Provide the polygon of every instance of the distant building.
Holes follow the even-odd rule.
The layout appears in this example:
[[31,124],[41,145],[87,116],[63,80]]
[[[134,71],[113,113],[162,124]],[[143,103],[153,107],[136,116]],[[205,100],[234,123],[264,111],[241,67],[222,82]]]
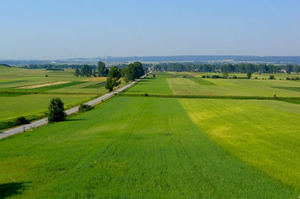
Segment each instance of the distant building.
[[286,73],[286,69],[281,69],[282,74],[283,73]]

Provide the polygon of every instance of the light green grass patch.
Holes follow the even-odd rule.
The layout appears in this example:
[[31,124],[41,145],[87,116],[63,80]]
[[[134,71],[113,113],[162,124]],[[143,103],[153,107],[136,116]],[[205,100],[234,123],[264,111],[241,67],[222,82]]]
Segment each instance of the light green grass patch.
[[242,101],[236,100],[198,99],[180,99],[181,103],[195,124],[207,134],[214,141],[228,151],[234,156],[274,178],[299,190],[300,174],[299,176],[300,160],[299,155],[300,149],[299,145],[300,139],[300,128],[299,124],[300,118],[300,106],[298,105],[275,101],[264,101],[246,100]]
[[158,77],[154,78],[150,77],[146,77],[146,78],[140,81],[139,83],[128,90],[127,93],[138,94],[142,94],[146,93],[151,94],[172,94],[172,91],[169,86],[167,82],[167,79],[162,77]]
[[168,78],[167,81],[174,94],[179,95],[192,95],[215,96],[255,96],[272,97],[275,93],[279,97],[300,97],[300,93],[294,91],[288,90],[284,90],[276,87],[281,86],[296,87],[300,85],[300,82],[293,81],[273,80],[259,80],[237,79],[205,79],[205,81],[209,81],[215,85],[210,85],[198,84],[187,78]]

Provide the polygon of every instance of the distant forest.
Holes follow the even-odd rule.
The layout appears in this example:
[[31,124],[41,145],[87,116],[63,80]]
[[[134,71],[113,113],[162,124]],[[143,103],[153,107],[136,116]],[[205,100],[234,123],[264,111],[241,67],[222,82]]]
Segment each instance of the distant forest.
[[[291,64],[285,65],[263,64],[241,63],[214,63],[212,64],[206,63],[186,62],[184,63],[170,63],[148,64],[143,64],[143,68],[153,67],[154,71],[164,71],[185,72],[183,71],[190,72],[218,72],[241,73],[256,72],[263,73],[282,73],[284,72],[289,73],[293,72],[300,73],[300,65],[295,65]],[[35,69],[57,70],[72,69],[81,69],[87,65],[79,64],[42,64],[38,65],[33,64],[22,66],[22,68]],[[127,67],[127,64],[118,64],[117,67],[121,69]],[[92,70],[96,70],[97,66],[95,65],[88,65]]]
[[157,71],[165,71],[184,72],[182,71],[191,72],[218,72],[241,73],[255,72],[264,73],[277,73],[284,72],[289,73],[294,72],[299,73],[300,71],[300,66],[298,65],[283,65],[261,64],[242,63],[232,64],[231,63],[225,64],[213,64],[193,63],[159,63],[161,64],[154,65],[154,70]]

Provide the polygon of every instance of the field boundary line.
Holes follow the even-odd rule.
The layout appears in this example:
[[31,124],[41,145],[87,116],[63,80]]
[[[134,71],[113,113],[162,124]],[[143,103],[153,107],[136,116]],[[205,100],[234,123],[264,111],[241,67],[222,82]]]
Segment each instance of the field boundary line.
[[122,93],[121,96],[138,97],[149,97],[168,98],[197,98],[202,99],[200,98],[207,99],[229,99],[248,100],[290,100],[300,100],[300,97],[273,97],[255,96],[214,96],[196,95],[174,95],[156,94],[152,94],[144,93],[138,94],[126,93]]

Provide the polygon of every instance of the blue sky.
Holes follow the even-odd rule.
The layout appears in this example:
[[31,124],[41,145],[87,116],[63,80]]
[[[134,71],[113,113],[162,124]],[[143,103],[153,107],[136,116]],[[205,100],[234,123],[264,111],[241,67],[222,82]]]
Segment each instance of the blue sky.
[[81,57],[120,56],[155,56],[178,55],[248,55],[271,56],[300,56],[300,0],[294,0],[169,0],[128,0],[124,1],[118,0],[29,0],[0,0],[0,59],[55,59]]

